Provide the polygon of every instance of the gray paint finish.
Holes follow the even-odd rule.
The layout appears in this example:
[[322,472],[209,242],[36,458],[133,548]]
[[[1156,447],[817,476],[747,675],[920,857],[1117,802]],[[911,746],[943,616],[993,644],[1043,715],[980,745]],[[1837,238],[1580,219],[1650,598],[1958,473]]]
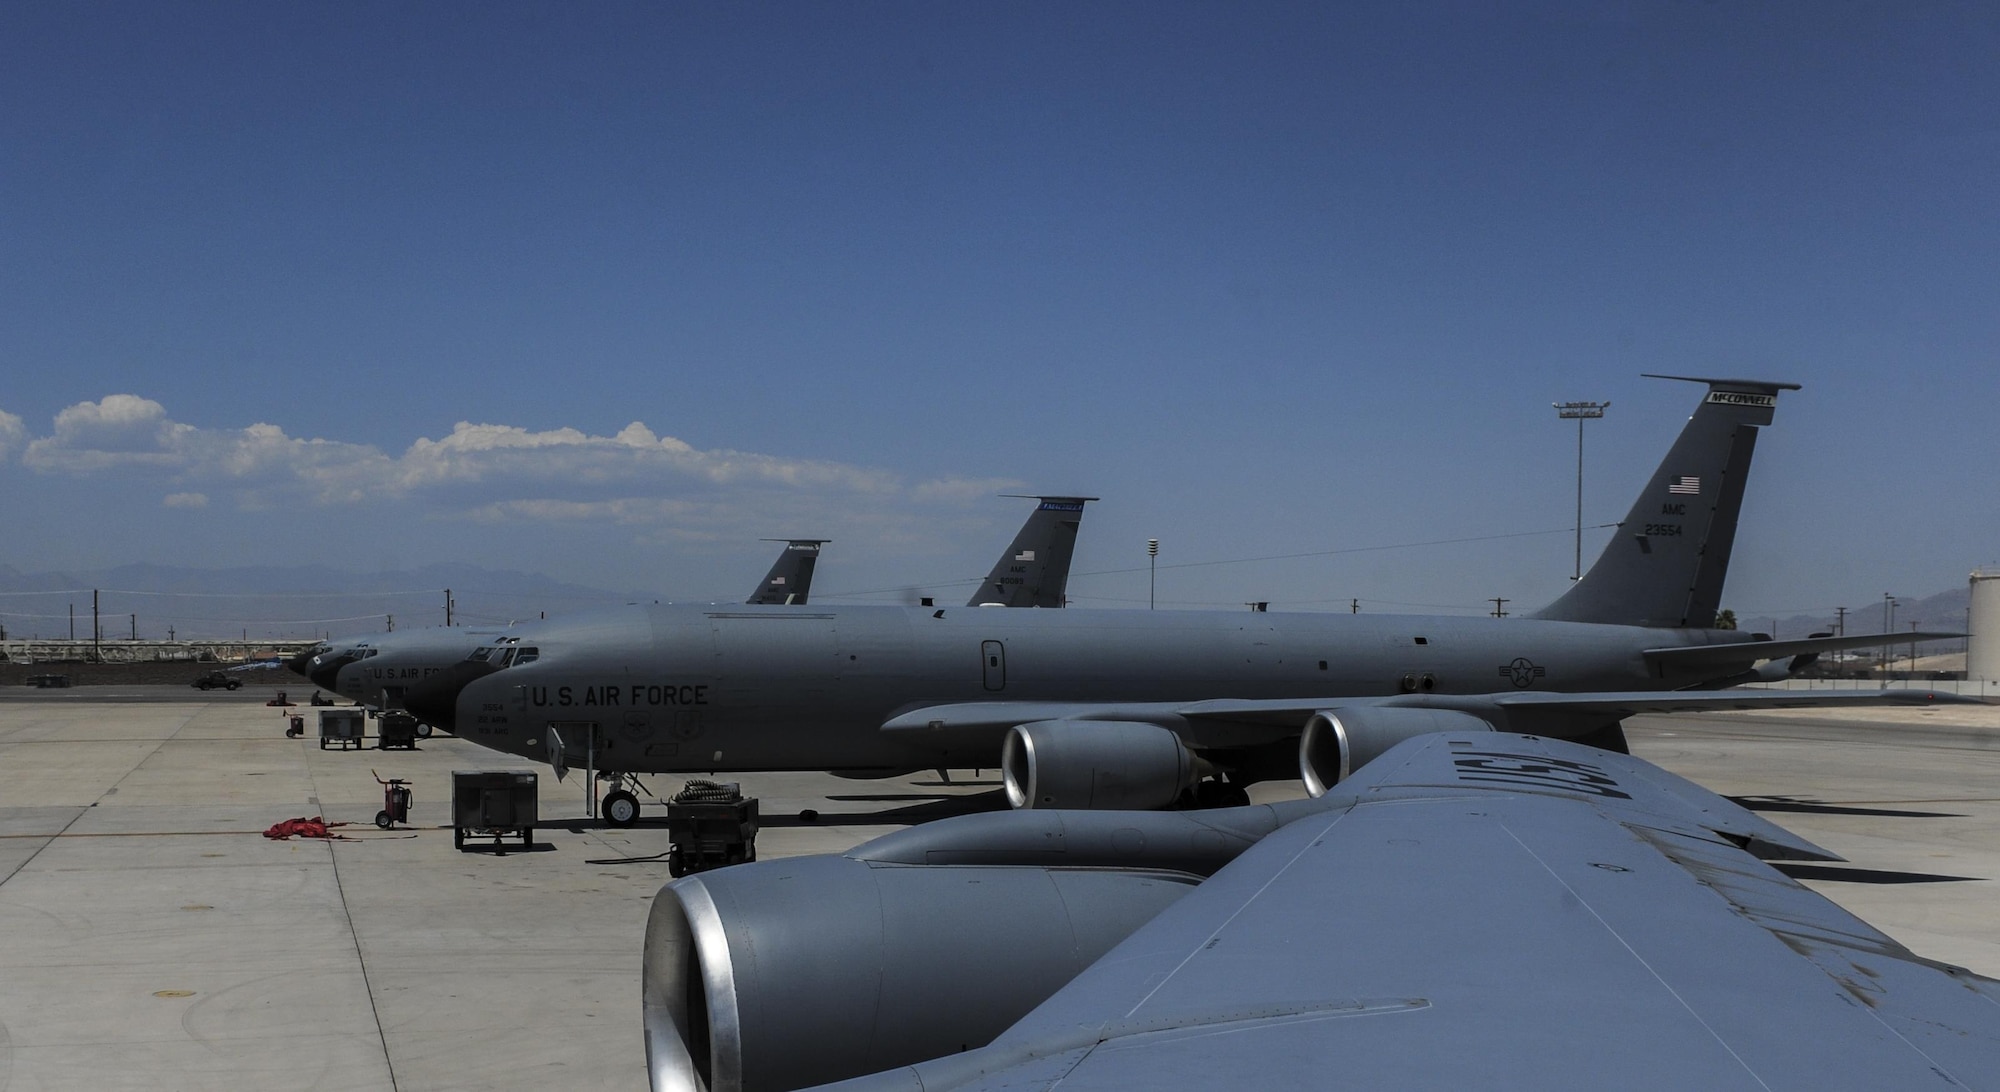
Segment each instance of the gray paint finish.
[[1331,808],[1278,829],[1132,935],[984,1049],[838,1086],[923,1089],[1206,1087],[1561,1087],[1802,1089],[2000,1087],[2000,983],[1923,959],[1713,832],[1737,807],[1641,761],[1533,737],[1441,734],[1407,742],[1352,782]]

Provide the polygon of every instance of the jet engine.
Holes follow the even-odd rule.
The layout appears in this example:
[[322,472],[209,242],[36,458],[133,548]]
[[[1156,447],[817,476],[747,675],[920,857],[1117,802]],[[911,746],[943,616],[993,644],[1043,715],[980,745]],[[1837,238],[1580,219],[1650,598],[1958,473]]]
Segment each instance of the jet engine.
[[661,888],[649,917],[643,967],[643,1015],[652,1088],[657,1092],[720,1089],[774,1092],[842,1080],[983,1046],[1196,884],[1198,877],[1171,871],[1022,867],[885,865],[846,857],[816,856],[742,865],[682,878]]
[[1308,792],[1315,798],[1400,742],[1419,735],[1437,732],[1493,732],[1495,726],[1479,716],[1460,711],[1417,707],[1361,706],[1318,711],[1308,720],[1299,740],[1300,775]]
[[1009,803],[1016,808],[1151,810],[1169,805],[1206,772],[1207,764],[1192,754],[1173,732],[1148,722],[1049,720],[1017,725],[1009,730],[1002,747],[1001,769]]

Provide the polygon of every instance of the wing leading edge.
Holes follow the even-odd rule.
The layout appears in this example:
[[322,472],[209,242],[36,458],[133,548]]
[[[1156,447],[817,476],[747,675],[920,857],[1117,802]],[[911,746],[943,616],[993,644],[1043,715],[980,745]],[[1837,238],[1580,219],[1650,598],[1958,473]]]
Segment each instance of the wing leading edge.
[[1278,828],[1125,940],[985,1048],[847,1083],[840,1088],[1092,1088],[1327,1085],[1429,1087],[1979,1088],[2000,1086],[2000,983],[1923,959],[1740,848],[1747,839],[1718,831],[1750,815],[1707,791],[1638,760],[1533,736],[1441,733],[1403,743],[1320,803],[1330,806]]

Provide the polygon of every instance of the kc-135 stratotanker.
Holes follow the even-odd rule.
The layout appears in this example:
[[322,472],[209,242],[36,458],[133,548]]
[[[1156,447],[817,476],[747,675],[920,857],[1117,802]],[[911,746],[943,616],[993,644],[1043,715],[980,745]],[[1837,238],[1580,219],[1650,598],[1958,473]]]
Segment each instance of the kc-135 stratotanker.
[[[1624,752],[1622,718],[1639,713],[1926,700],[1926,694],[1720,691],[1738,683],[1786,677],[1829,650],[1885,644],[1882,634],[1788,640],[1713,628],[1758,431],[1772,420],[1779,394],[1797,384],[1737,379],[1690,379],[1708,390],[1594,566],[1556,601],[1529,616],[1507,618],[1179,611],[1021,610],[877,606],[793,608],[699,605],[636,606],[538,627],[530,647],[504,638],[404,697],[410,711],[479,745],[566,767],[587,765],[612,784],[620,822],[638,814],[624,783],[632,774],[819,770],[863,778],[930,768],[999,767],[1014,807],[1128,809],[1241,802],[1248,783],[1299,776],[1316,796],[1402,740],[1434,731],[1531,732]],[[1896,643],[1952,634],[1896,634]]]
[[[321,687],[362,704],[378,708],[400,708],[407,691],[475,654],[490,657],[498,644],[513,647],[506,655],[514,663],[524,662],[523,641],[530,650],[546,619],[507,625],[429,627],[385,634],[368,634],[323,642],[292,657],[289,666]],[[1036,496],[1038,503],[979,586],[968,606],[1055,607],[1064,605],[1069,568],[1085,505],[1095,497]],[[746,603],[753,606],[806,606],[819,554],[827,539],[784,539],[784,549]],[[592,619],[597,612],[580,612],[559,620],[558,626]]]

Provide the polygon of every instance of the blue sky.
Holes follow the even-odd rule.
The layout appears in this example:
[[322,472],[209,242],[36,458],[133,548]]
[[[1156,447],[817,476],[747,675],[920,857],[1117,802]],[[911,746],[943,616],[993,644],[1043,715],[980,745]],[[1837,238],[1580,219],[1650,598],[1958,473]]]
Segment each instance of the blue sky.
[[[1144,605],[1144,539],[1160,537],[1163,604],[1476,610],[1492,595],[1535,606],[1568,584],[1576,435],[1550,402],[1611,400],[1587,438],[1586,523],[1619,519],[1699,394],[1642,371],[1800,381],[1761,444],[1726,602],[1745,612],[1792,612],[1939,591],[2000,556],[1995,410],[2000,404],[2000,15],[1973,4],[840,4],[72,4],[0,8],[0,562],[28,572],[145,562],[210,567],[310,562],[363,571],[459,561],[680,598],[741,597],[770,561],[766,535],[831,537],[817,589],[886,601],[982,574],[1026,509],[1000,492],[1093,493],[1071,588],[1085,606]],[[1284,561],[1180,567],[1187,563],[1317,553]]]

